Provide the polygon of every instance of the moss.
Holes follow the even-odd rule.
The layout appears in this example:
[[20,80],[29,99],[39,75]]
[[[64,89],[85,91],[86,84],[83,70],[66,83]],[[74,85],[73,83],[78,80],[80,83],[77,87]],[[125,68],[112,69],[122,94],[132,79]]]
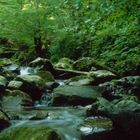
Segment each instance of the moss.
[[7,131],[1,133],[0,136],[0,140],[40,140],[38,139],[43,140],[61,140],[57,133],[51,129],[47,127],[21,127],[19,128],[11,129],[11,130],[7,132]]

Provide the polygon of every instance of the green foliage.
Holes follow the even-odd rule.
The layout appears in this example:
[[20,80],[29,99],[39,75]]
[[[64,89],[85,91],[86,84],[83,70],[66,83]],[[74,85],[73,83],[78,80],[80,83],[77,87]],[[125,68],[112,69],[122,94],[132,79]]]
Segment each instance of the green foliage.
[[[140,62],[139,56],[140,52],[140,38],[139,40],[140,32],[140,0],[56,0],[7,0],[5,3],[5,0],[0,0],[0,37],[4,37],[10,39],[15,40],[20,43],[23,42],[28,45],[33,46],[35,37],[41,37],[43,44],[43,48],[49,49],[52,61],[58,61],[62,57],[68,57],[76,60],[80,57],[90,56],[98,60],[102,63],[109,66],[122,73],[128,72],[135,69],[135,68]],[[28,52],[34,51],[32,47],[30,49]]]
[[140,32],[140,1],[136,0],[112,0],[114,1],[109,0],[103,1],[105,0],[88,0],[90,1],[78,0],[77,1],[71,0],[72,1],[66,0],[65,7],[68,11],[72,21],[71,29],[67,35],[59,41],[58,45],[53,48],[55,57],[65,57],[67,56],[71,58],[76,59],[83,56],[89,56],[93,57],[98,60],[102,63],[107,65],[115,69],[121,73],[124,73],[128,71],[134,70],[135,68],[140,62],[139,56],[140,52],[140,38],[139,40]]

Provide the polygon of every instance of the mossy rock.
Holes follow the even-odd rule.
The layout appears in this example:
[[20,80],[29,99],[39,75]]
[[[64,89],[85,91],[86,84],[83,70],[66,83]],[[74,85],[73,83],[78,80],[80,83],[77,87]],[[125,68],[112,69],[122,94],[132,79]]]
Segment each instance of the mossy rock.
[[69,70],[73,69],[73,65],[72,67],[74,61],[70,59],[65,57],[66,58],[61,58],[58,63],[55,64],[55,67],[58,68],[67,69],[71,69]]
[[33,106],[33,103],[31,97],[26,93],[22,91],[18,90],[6,90],[2,98],[1,102],[1,106],[4,110],[9,111],[20,111],[24,110],[25,107],[29,107]]
[[41,72],[41,70],[37,72],[37,75],[41,77],[44,81],[45,82],[50,82],[55,81],[54,77],[51,72],[47,71],[43,71],[43,69]]
[[134,99],[130,98],[124,98],[111,102],[103,98],[98,98],[96,102],[94,103],[93,103],[91,111],[94,115],[100,115],[108,117],[113,121],[113,124],[116,129],[125,130],[130,130],[137,127],[140,127],[140,104],[134,101]]
[[83,106],[91,104],[96,100],[96,98],[101,96],[100,90],[98,88],[90,86],[61,86],[63,87],[59,87],[55,89],[54,88],[53,95],[52,105],[57,106],[74,105],[72,106],[79,105],[83,105]]
[[15,78],[16,81],[20,81],[23,82],[23,83],[20,89],[21,90],[29,94],[33,100],[39,100],[41,98],[42,94],[42,93],[45,89],[45,83],[44,79],[37,75],[20,75]]
[[126,76],[128,77],[124,77],[120,79],[109,81],[111,82],[108,82],[98,85],[104,89],[104,97],[110,100],[112,97],[112,99],[118,96],[122,97],[123,96],[129,95],[133,96],[133,95],[138,97],[140,100],[140,76]]
[[23,127],[12,129],[8,131],[2,132],[0,135],[0,140],[61,140],[60,136],[58,136],[58,135],[55,131],[50,128],[42,126],[43,127],[30,127],[24,126],[26,127]]

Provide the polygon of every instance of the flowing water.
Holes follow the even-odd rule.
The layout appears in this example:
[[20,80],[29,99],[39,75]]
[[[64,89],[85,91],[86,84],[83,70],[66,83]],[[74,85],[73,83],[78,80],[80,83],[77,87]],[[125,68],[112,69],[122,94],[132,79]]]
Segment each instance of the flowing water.
[[22,75],[35,74],[37,71],[37,69],[29,67],[21,67],[20,70],[20,75]]
[[[12,120],[12,126],[6,130],[6,131],[19,127],[23,127],[28,126],[32,127],[43,126],[47,126],[51,128],[56,130],[62,138],[62,139],[67,140],[80,140],[81,138],[80,133],[77,129],[78,126],[83,123],[83,121],[86,116],[86,112],[84,108],[82,107],[55,107],[35,106],[34,109],[30,110],[30,112],[22,112],[21,118],[18,119],[20,120]],[[40,113],[40,115],[44,113],[44,115],[46,115],[47,116],[40,120],[32,120],[31,118],[35,116],[36,113]],[[18,113],[21,114],[21,112]]]
[[[5,130],[6,131],[10,131],[16,129],[14,128],[26,127],[24,126],[30,127],[47,126],[55,130],[61,136],[62,140],[81,140],[81,132],[88,134],[94,131],[97,132],[103,131],[104,128],[100,127],[94,127],[94,130],[92,125],[89,124],[83,125],[87,117],[86,116],[86,108],[81,106],[71,107],[53,107],[52,108],[50,99],[52,98],[53,94],[50,94],[47,90],[46,93],[44,93],[40,101],[35,102],[34,106],[29,110],[24,110],[19,112],[9,111],[8,112],[12,120],[12,126]],[[29,67],[22,67],[20,70],[20,75],[24,75],[37,73],[36,72],[36,70]],[[65,85],[64,81],[58,80],[55,81],[59,83],[59,86],[65,86]],[[100,120],[95,117],[94,120],[98,121]]]

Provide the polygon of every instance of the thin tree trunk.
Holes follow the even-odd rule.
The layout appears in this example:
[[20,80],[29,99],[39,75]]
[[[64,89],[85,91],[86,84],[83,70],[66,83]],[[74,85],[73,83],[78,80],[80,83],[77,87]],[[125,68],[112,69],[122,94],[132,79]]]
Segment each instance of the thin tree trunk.
[[42,44],[41,37],[35,37],[34,40],[35,50],[38,57],[43,57],[42,46]]

